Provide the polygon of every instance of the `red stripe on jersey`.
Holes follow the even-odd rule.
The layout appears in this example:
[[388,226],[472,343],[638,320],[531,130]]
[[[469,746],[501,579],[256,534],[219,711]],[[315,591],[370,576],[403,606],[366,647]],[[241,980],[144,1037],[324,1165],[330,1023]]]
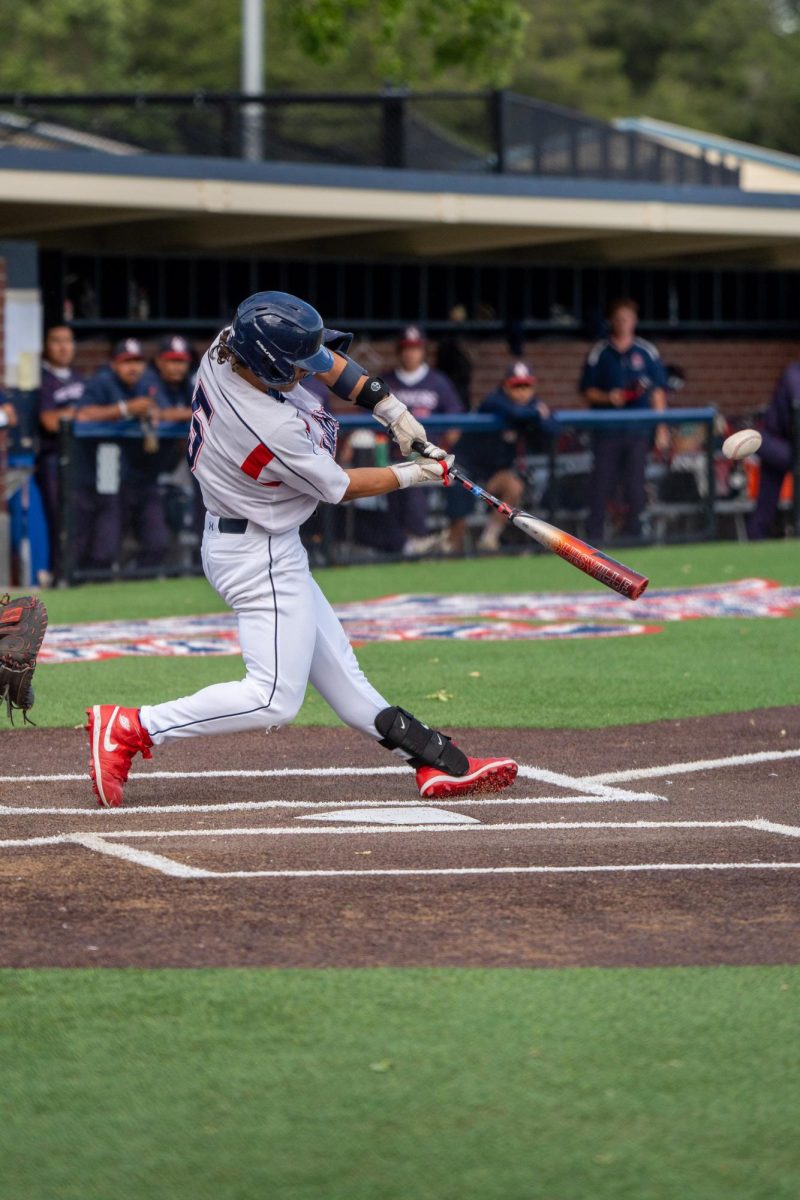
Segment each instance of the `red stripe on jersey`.
[[259,443],[255,448],[247,457],[241,465],[240,469],[247,475],[255,480],[257,480],[263,468],[274,458],[274,454],[265,446]]

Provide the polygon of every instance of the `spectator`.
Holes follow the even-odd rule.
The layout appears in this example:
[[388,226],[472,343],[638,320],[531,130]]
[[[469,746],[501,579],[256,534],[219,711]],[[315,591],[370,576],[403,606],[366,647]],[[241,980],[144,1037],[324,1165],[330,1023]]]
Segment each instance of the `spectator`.
[[[614,301],[608,312],[609,337],[595,343],[586,358],[579,388],[591,408],[599,410],[639,410],[652,408],[663,411],[666,407],[666,375],[657,349],[650,343],[636,336],[638,306],[634,300],[626,298]],[[604,542],[606,511],[609,503],[621,488],[624,507],[622,533],[635,538],[641,537],[641,515],[645,505],[645,469],[651,433],[623,425],[595,430],[592,437],[594,461],[590,484],[590,512],[587,524],[587,538],[596,545]],[[669,430],[664,424],[656,427],[656,447],[666,453],[670,444]]]
[[[530,450],[530,438],[547,427],[551,411],[536,394],[537,379],[532,368],[524,362],[516,361],[507,368],[501,384],[484,398],[477,412],[497,416],[508,422],[509,428],[496,433],[474,433],[463,436],[459,444],[459,461],[467,474],[493,494],[513,507],[521,506],[524,490],[524,480],[518,464]],[[467,520],[474,507],[474,498],[462,487],[447,492],[448,509],[452,522],[449,533],[451,549],[458,552],[462,549]],[[508,521],[502,514],[492,511],[478,541],[478,550],[497,551]]]
[[33,439],[31,421],[35,416],[25,403],[26,396],[17,397],[22,402],[19,408],[0,392],[0,510],[7,507],[10,524],[12,578],[22,587],[34,582],[41,586],[48,586],[52,581],[46,521],[40,492],[31,471]]
[[[121,519],[119,481],[120,470],[114,471],[112,462],[106,479],[106,466],[100,455],[104,447],[89,439],[78,439],[75,446],[74,483],[74,553],[77,566],[86,569],[109,570],[118,559],[121,546]],[[116,345],[110,364],[101,368],[87,384],[75,412],[75,422],[125,422],[149,417],[154,407],[154,397],[142,393],[140,384],[145,368],[145,360],[141,345],[136,339],[126,339]]]
[[39,407],[40,449],[36,476],[44,505],[50,541],[50,558],[54,575],[58,578],[61,573],[59,535],[60,496],[59,491],[59,427],[62,420],[69,421],[74,419],[77,406],[83,396],[85,385],[83,377],[74,369],[75,343],[72,331],[65,325],[57,325],[46,330],[42,363]]
[[[391,390],[424,425],[433,413],[462,413],[463,407],[452,381],[442,372],[432,368],[427,361],[427,341],[424,331],[417,326],[409,326],[402,333],[397,343],[398,363],[394,369],[385,375],[385,381]],[[387,498],[389,510],[402,527],[405,536],[403,551],[409,554],[423,553],[436,547],[438,538],[429,536],[427,524],[428,498],[425,488],[413,488],[393,493]],[[458,439],[458,434],[450,431],[438,435],[434,430],[434,441],[446,448],[451,448]]]
[[191,376],[192,353],[188,341],[179,335],[164,337],[159,344],[153,363],[145,371],[140,385],[146,393],[154,396],[159,422],[178,423],[191,420],[193,386]]
[[800,417],[800,360],[789,365],[778,382],[761,426],[762,444],[758,454],[760,462],[760,479],[756,508],[748,520],[748,535],[751,540],[761,540],[769,535],[778,507],[781,490],[785,476],[794,467],[794,441],[795,423]]
[[[125,442],[122,496],[122,530],[134,532],[138,544],[137,565],[150,568],[160,566],[170,544],[170,532],[165,495],[159,477],[175,472],[185,461],[186,437],[158,437],[158,424],[182,424],[191,420],[193,386],[191,376],[192,351],[188,341],[179,335],[170,335],[160,341],[153,361],[144,372],[136,389],[152,398],[154,407],[143,420],[144,438]],[[193,524],[197,533],[202,532],[204,513],[198,489],[193,482],[192,489],[195,495]],[[177,520],[179,527],[183,519],[181,507]],[[194,481],[186,466],[185,475]]]

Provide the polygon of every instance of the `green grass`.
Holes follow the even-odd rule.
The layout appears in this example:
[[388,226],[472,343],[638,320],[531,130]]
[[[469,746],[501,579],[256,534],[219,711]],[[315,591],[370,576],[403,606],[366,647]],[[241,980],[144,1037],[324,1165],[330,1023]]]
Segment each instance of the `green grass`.
[[[800,967],[653,970],[505,971],[0,971],[0,1064],[4,1118],[0,1122],[0,1200],[495,1200],[794,1200],[800,1193],[800,1037]],[[707,620],[671,624],[661,635],[610,642],[469,645],[450,643],[363,647],[360,658],[376,686],[437,724],[587,726],[797,702],[797,620]],[[127,705],[163,699],[240,673],[238,659],[140,659],[38,669],[36,717],[45,725],[79,724],[86,703],[112,698]],[[417,564],[319,572],[318,579],[333,602],[411,591],[583,589],[594,585],[556,559],[540,556],[483,563]],[[760,576],[800,585],[800,550],[794,542],[648,550],[629,555],[658,587]],[[212,612],[224,607],[203,580],[170,583],[107,585],[48,595],[53,622]],[[334,721],[313,695],[300,716],[306,722]],[[446,703],[427,698],[442,687],[453,695]]]
[[[371,680],[383,694],[429,721],[446,726],[536,726],[585,727],[709,714],[796,703],[798,696],[796,658],[798,627],[793,619],[691,621],[669,624],[661,634],[630,639],[486,644],[447,642],[363,646],[358,657]],[[38,668],[36,720],[50,727],[80,725],[87,704],[108,701],[133,706],[167,700],[215,682],[242,677],[240,658],[130,659]],[[419,563],[319,571],[317,578],[333,603],[403,592],[576,590],[599,586],[555,557],[538,556],[436,564]],[[637,567],[650,575],[653,587],[690,585],[757,576],[800,585],[800,544],[786,541],[743,546],[729,543],[643,550],[628,554]],[[52,622],[189,614],[224,610],[223,604],[204,580],[100,585],[46,595]],[[311,690],[298,722],[335,725],[338,718]],[[443,690],[450,698],[444,701],[430,697]],[[630,602],[619,600],[621,612]]]
[[0,1125],[3,1200],[252,1200],[626,1200],[794,1200],[800,1192],[800,1006],[800,967],[651,970],[509,971],[324,971],[4,972],[0,976],[0,1017],[16,1052],[3,1068],[4,1119]]

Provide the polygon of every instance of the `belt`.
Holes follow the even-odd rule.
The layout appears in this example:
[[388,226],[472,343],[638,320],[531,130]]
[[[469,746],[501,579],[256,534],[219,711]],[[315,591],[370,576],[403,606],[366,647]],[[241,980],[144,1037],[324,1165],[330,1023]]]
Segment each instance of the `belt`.
[[248,520],[243,518],[235,518],[219,517],[217,523],[217,528],[220,533],[233,534],[243,534],[247,532],[248,526]]

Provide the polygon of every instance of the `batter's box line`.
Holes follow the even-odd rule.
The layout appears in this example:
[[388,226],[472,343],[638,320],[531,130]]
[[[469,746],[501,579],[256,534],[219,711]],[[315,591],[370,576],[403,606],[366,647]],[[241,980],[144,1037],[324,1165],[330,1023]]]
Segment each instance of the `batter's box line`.
[[[407,800],[350,800],[312,801],[278,800],[162,805],[127,805],[111,810],[104,810],[89,802],[81,807],[33,806],[0,805],[0,816],[55,816],[104,817],[114,821],[127,816],[135,817],[144,814],[201,814],[235,812],[252,812],[279,809],[356,809],[420,807],[420,798],[411,797]],[[483,807],[577,805],[618,803],[620,797],[581,794],[577,795],[554,795],[539,797],[508,797],[501,795],[482,797],[450,798],[447,802],[456,807]],[[666,797],[628,793],[623,799],[635,803],[669,803]]]
[[[668,803],[668,798],[659,794],[615,787],[595,780],[572,776],[531,765],[521,764],[518,777],[547,784],[564,790],[565,794],[521,798],[503,796],[453,798],[451,802],[459,806],[484,806],[601,803]],[[408,767],[385,766],[374,768],[289,768],[254,770],[188,771],[150,771],[132,775],[129,780],[130,784],[156,779],[181,780],[227,778],[343,777],[360,776],[410,776]],[[291,801],[270,799],[262,801],[223,802],[218,804],[146,805],[115,810],[115,814],[217,812],[246,811],[273,808],[314,808],[387,806],[387,801]],[[0,816],[43,815],[96,815],[95,807],[22,806],[0,805]],[[0,776],[0,782],[26,783],[43,782],[87,782],[87,776],[80,774],[28,776]]]
[[355,826],[336,828],[255,828],[219,830],[121,831],[105,833],[65,834],[0,842],[0,848],[29,848],[35,846],[74,845],[173,877],[184,878],[304,878],[374,876],[420,876],[618,872],[756,869],[797,869],[800,862],[600,864],[592,865],[465,867],[452,868],[306,869],[217,871],[194,867],[155,853],[111,840],[116,838],[165,840],[178,837],[227,836],[267,836],[309,834],[365,834],[376,835],[442,832],[507,832],[517,829],[561,830],[566,829],[720,829],[741,828],[800,838],[800,828],[755,818],[746,820],[716,821],[555,822],[392,827]]

